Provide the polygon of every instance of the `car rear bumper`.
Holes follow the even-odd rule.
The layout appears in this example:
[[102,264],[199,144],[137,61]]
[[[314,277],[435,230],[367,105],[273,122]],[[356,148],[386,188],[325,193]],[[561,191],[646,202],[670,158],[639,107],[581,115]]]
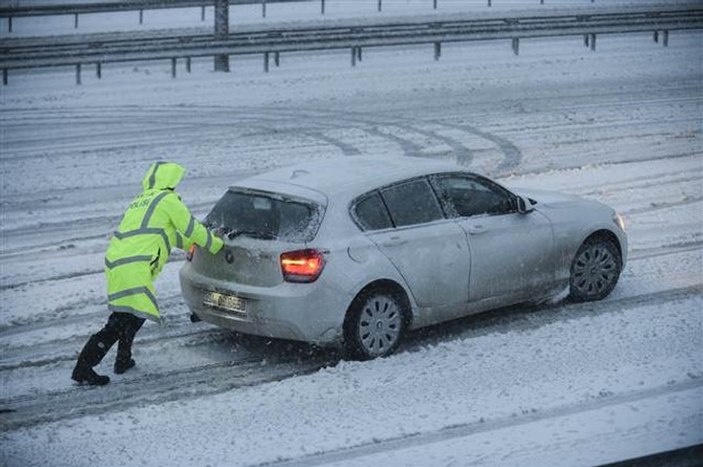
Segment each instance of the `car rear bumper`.
[[[194,271],[188,262],[181,270],[179,275],[183,296],[190,310],[203,320],[209,323],[246,334],[268,337],[295,340],[323,345],[337,345],[341,342],[344,317],[351,300],[349,296],[338,289],[327,284],[321,279],[311,284],[283,283],[274,287],[258,287],[235,284],[206,277]],[[203,304],[207,292],[217,292],[237,296],[245,301],[245,312],[236,312]]]

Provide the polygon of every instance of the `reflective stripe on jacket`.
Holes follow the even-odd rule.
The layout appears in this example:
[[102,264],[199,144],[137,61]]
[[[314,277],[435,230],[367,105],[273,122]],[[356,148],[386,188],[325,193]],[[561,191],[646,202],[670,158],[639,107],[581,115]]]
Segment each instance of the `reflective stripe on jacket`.
[[110,311],[127,312],[159,322],[160,316],[152,283],[160,273],[169,258],[171,247],[187,250],[193,242],[213,254],[217,253],[223,246],[223,241],[209,231],[193,216],[174,190],[186,171],[182,166],[169,162],[156,162],[148,170],[143,181],[144,192],[136,197],[128,207],[117,230],[111,240],[106,253],[105,263],[108,291],[108,307]]

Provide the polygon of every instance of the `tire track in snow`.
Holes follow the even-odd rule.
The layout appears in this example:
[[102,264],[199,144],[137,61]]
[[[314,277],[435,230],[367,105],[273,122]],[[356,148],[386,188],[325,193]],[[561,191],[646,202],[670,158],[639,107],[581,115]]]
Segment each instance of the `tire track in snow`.
[[176,400],[184,400],[222,393],[233,389],[263,384],[314,372],[333,362],[318,358],[302,363],[294,361],[268,362],[259,358],[221,362],[189,369],[170,372],[155,373],[123,381],[116,381],[105,387],[100,388],[82,387],[59,392],[19,398],[14,400],[0,400],[0,411],[3,415],[0,424],[0,431],[9,431],[38,424],[121,410],[146,404],[159,404]]
[[[100,274],[104,274],[104,269],[95,269],[93,270],[87,270],[68,273],[45,277],[39,279],[0,285],[0,291],[5,290],[10,290],[39,284],[49,282],[58,281]],[[181,257],[175,258],[169,258],[168,263],[185,262],[185,258]],[[0,333],[3,328],[0,324]]]
[[504,158],[495,169],[497,173],[504,173],[513,169],[519,165],[522,160],[522,152],[516,145],[509,140],[494,133],[487,132],[466,124],[454,124],[435,122],[446,127],[459,129],[475,135],[492,142],[502,151]]
[[[146,403],[154,404],[220,393],[236,388],[257,385],[315,372],[324,367],[335,364],[340,360],[334,354],[321,351],[308,358],[285,359],[270,361],[266,358],[257,357],[201,365],[184,369],[149,374],[118,382],[103,388],[80,388],[35,394],[30,394],[0,399],[0,411],[4,412],[1,430],[10,430],[42,423],[119,410]],[[554,318],[540,321],[539,326],[565,318],[556,315],[565,311],[571,314],[583,315],[582,309],[586,309],[589,315],[611,312],[614,304],[620,310],[634,308],[655,303],[664,305],[670,302],[698,298],[703,290],[703,286],[695,286],[601,302],[563,305],[550,311]],[[501,317],[490,319],[464,318],[455,322],[472,322],[471,328],[449,339],[466,339],[479,332],[522,331],[514,326],[514,318],[499,309]],[[412,352],[414,348],[424,348],[434,336],[421,333],[414,333],[409,336],[409,343],[401,347],[402,352]],[[130,391],[131,385],[139,386],[139,390]],[[445,333],[443,341],[447,341]]]
[[[681,178],[664,178],[675,175],[680,175],[681,171],[666,173],[660,173],[653,175],[642,177],[637,177],[616,183],[582,186],[575,188],[579,194],[583,196],[600,194],[604,191],[613,192],[625,191],[635,189],[651,188],[688,182],[700,182],[703,178],[703,170],[690,170],[687,174],[695,173],[696,175],[680,177]],[[580,191],[582,190],[591,190],[589,191]]]
[[[623,159],[612,161],[600,162],[593,165],[601,166],[614,166],[645,162],[663,161],[673,159],[693,158],[703,155],[703,151],[693,151],[673,154],[657,155],[646,157]],[[577,165],[563,165],[557,168],[542,167],[540,170],[528,169],[521,170],[518,168],[513,171],[511,175],[518,176],[537,176],[545,173],[566,172],[584,168],[582,163]]]
[[[389,131],[382,131],[378,127],[395,127],[409,134],[420,135],[437,141],[448,146],[457,159],[457,163],[466,166],[470,165],[473,158],[473,152],[457,139],[439,134],[438,132],[417,127],[417,123],[434,123],[442,126],[446,126],[438,122],[427,122],[396,116],[380,116],[374,114],[346,111],[342,112],[329,111],[309,110],[303,113],[313,121],[319,124],[324,124],[331,121],[337,124],[344,122],[347,126],[351,124],[360,125],[360,129],[373,136],[377,136],[398,144],[405,155],[411,157],[422,157],[425,150],[423,146],[416,143],[409,138],[405,138]],[[301,113],[297,112],[289,115],[299,117]]]
[[[26,368],[35,368],[63,362],[70,362],[74,363],[82,346],[88,339],[88,335],[70,338],[59,342],[55,341],[45,345],[32,346],[32,350],[36,354],[28,353],[26,349],[22,352],[8,352],[0,362],[0,373],[13,371]],[[145,352],[162,345],[163,341],[175,342],[175,345],[182,347],[190,347],[226,341],[230,338],[232,333],[223,329],[218,329],[198,327],[194,329],[188,329],[184,326],[177,326],[173,330],[165,332],[161,329],[157,332],[145,332],[143,336],[140,332],[134,346]]]
[[[91,334],[97,331],[105,321],[98,319],[102,317],[106,320],[109,315],[107,307],[103,306],[100,311],[80,314],[71,317],[36,323],[30,323],[6,329],[1,334],[5,341],[10,337],[15,337],[35,332],[46,331],[65,326],[73,327],[90,323],[97,319],[98,324],[91,326],[89,331],[84,330],[77,333],[72,333],[67,337],[55,338],[38,343],[14,345],[5,343],[2,347],[2,357],[0,361],[0,371],[7,366],[9,367],[30,362],[35,366],[35,361],[57,361],[69,359],[78,351],[77,347],[86,341]],[[160,326],[149,326],[140,331],[137,341],[149,342],[198,333],[199,329],[193,329],[192,324],[188,319],[189,311],[179,294],[171,302],[161,302],[161,309],[168,307],[174,312],[164,317],[164,324]],[[39,356],[28,359],[28,354]],[[66,353],[67,348],[71,349]]]
[[[398,119],[387,119],[375,117],[372,123],[394,125],[406,131],[411,132],[433,138],[450,146],[453,152],[461,157],[464,163],[472,157],[470,150],[454,139],[445,137],[435,132],[421,129],[404,124],[392,123]],[[508,141],[466,125],[440,124],[450,128],[461,128],[495,142],[502,147],[507,159],[499,164],[498,168],[517,165],[516,152],[520,150]],[[389,139],[401,145],[404,152],[409,155],[421,155],[423,147],[397,135],[381,131],[376,127],[364,130],[369,133]],[[66,226],[72,227],[76,222],[87,223],[111,224],[116,222],[117,217],[111,216],[102,216],[91,218],[69,219],[63,222],[47,224],[45,227],[60,231]],[[356,154],[361,151],[356,147],[336,138],[327,137],[322,131],[314,131],[309,134],[320,140],[336,146],[341,149],[344,154]],[[73,238],[65,241],[79,242],[86,240],[92,240],[100,238],[100,234]],[[19,235],[23,232],[32,231],[32,228],[21,228],[16,230],[5,231],[6,235]],[[367,114],[352,114],[366,117],[366,119],[357,118],[353,121],[365,125],[371,123]],[[338,123],[344,119],[349,120],[348,116],[337,116],[331,119],[333,123]],[[310,120],[321,118],[319,112],[312,115]],[[329,120],[321,121],[315,123],[319,125],[329,124]],[[273,115],[280,119],[282,112],[277,112]],[[10,250],[5,253],[11,253],[15,250]],[[207,205],[212,203],[201,203]],[[535,174],[543,173],[540,171]]]
[[[11,325],[0,325],[0,338],[5,338],[22,333],[55,327],[59,325],[75,324],[99,316],[107,316],[107,300],[105,296],[101,296],[97,298],[83,299],[67,305],[61,305],[47,312],[14,321]],[[180,293],[159,298],[157,299],[161,309],[166,309],[183,303]],[[62,317],[56,318],[57,315],[73,309],[71,318]],[[100,312],[83,311],[87,309],[90,309],[100,307]],[[166,322],[173,318],[164,318]]]
[[675,207],[688,205],[697,203],[703,201],[703,196],[695,197],[687,197],[681,201],[673,202],[664,202],[656,203],[655,205],[646,207],[629,209],[630,210],[622,210],[623,214],[627,215],[649,213],[658,211],[664,209],[669,209]]
[[640,401],[665,395],[674,395],[681,392],[703,388],[703,379],[697,377],[681,382],[599,398],[592,401],[572,403],[541,411],[490,420],[479,419],[465,424],[448,426],[438,430],[373,441],[374,442],[343,449],[318,453],[296,458],[258,464],[256,466],[302,467],[317,466],[347,461],[373,454],[432,444],[438,442],[467,437],[482,433],[487,433],[511,427],[521,426],[540,421],[573,415],[594,410]]

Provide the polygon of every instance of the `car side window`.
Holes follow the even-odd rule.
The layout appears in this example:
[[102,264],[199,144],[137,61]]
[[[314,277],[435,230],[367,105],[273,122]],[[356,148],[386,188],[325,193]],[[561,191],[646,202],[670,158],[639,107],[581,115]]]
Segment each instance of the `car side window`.
[[426,179],[416,179],[386,188],[381,191],[382,196],[389,211],[394,224],[399,227],[402,226],[418,224],[429,222],[443,218],[443,213],[432,188]]
[[392,223],[386,208],[379,194],[374,193],[360,200],[354,205],[353,210],[354,216],[362,229],[366,231],[383,229],[393,227]]
[[480,179],[464,176],[448,176],[444,177],[437,177],[433,180],[436,185],[447,214],[453,217],[467,217],[485,214],[494,215],[511,213],[516,211],[514,201],[508,192],[500,187]]

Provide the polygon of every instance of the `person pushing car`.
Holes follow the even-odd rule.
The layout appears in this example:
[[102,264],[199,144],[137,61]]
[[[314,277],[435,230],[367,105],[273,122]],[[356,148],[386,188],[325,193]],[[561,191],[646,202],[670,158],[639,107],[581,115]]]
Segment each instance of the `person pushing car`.
[[134,336],[147,318],[160,323],[161,318],[155,296],[153,282],[166,264],[173,246],[186,250],[194,243],[214,255],[223,247],[223,241],[195,219],[174,189],[184,176],[185,169],[176,163],[159,161],[151,165],[143,180],[144,191],[134,199],[128,207],[117,230],[111,238],[105,257],[105,272],[107,281],[108,309],[111,313],[105,326],[90,338],[81,351],[72,374],[72,380],[91,385],[104,385],[109,383],[109,377],[97,374],[92,368],[100,363],[114,343],[119,342],[113,371],[119,375],[136,365],[131,352]]

